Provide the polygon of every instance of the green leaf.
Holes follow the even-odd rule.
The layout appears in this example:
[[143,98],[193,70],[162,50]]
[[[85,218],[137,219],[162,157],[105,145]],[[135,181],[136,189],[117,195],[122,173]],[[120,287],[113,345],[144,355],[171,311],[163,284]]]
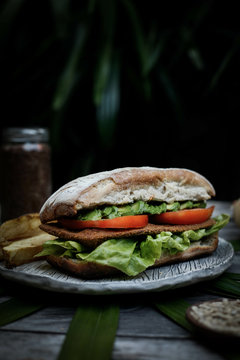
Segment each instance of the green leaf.
[[216,88],[220,78],[229,64],[233,57],[235,53],[236,53],[240,46],[240,34],[238,33],[235,38],[229,50],[225,55],[210,82],[208,88],[206,92],[207,94],[212,91]]
[[[238,291],[239,287],[239,283],[233,280],[237,280],[240,281],[240,274],[236,273],[230,273],[226,272],[220,276],[217,280],[213,280],[210,282],[205,283],[201,284],[203,292],[204,290],[206,291],[213,294],[217,294],[223,297],[226,297],[239,298]],[[237,286],[237,292],[236,290],[235,292],[236,288]]]
[[55,23],[56,33],[59,38],[63,38],[66,37],[70,18],[70,0],[50,0],[53,12]]
[[214,291],[218,291],[219,289],[227,296],[232,295],[240,297],[240,284],[234,280],[226,276],[222,276],[214,280],[204,283],[203,288],[206,291],[210,291],[210,292]]
[[148,46],[142,26],[141,20],[136,7],[133,1],[127,0],[122,0],[123,5],[124,5],[130,20],[131,26],[132,26],[133,38],[134,38],[133,43],[136,47],[138,55],[142,77],[141,82],[141,86],[146,99],[150,101],[152,91],[151,87],[151,83],[148,77],[148,74],[156,62],[160,52],[162,44],[159,42],[156,46],[154,50],[150,56]]
[[188,55],[193,65],[194,66],[195,66],[197,70],[203,70],[204,66],[204,63],[201,54],[200,50],[197,46],[194,39],[194,32],[192,28],[185,26],[183,26],[181,30],[181,35],[183,43],[187,48],[186,50]]
[[187,308],[191,305],[180,297],[176,297],[172,298],[167,296],[167,297],[158,294],[158,298],[154,299],[153,301],[155,305],[160,311],[170,318],[175,322],[187,330],[193,333],[195,332],[193,327],[192,326],[188,321],[185,315]]
[[70,324],[67,335],[59,356],[58,360],[77,360],[81,358],[85,360],[109,360],[110,358],[114,341],[118,324],[119,312],[119,305],[104,303],[103,305],[99,300],[99,304],[94,303],[84,304],[79,306]]
[[117,121],[120,105],[120,72],[119,59],[117,53],[112,60],[111,64],[108,64],[108,76],[107,83],[105,83],[106,78],[101,80],[97,86],[99,86],[97,90],[95,87],[95,104],[99,104],[96,108],[96,112],[97,124],[101,143],[103,147],[108,149],[113,145],[116,128]]
[[87,25],[83,20],[76,30],[75,39],[72,49],[65,67],[62,72],[60,76],[56,90],[53,98],[52,107],[54,111],[61,110],[66,102],[80,75],[79,70],[78,72],[79,61],[83,52],[84,47],[87,37],[89,29]]
[[181,99],[169,74],[167,70],[161,67],[158,72],[158,77],[165,92],[172,106],[172,108],[178,121],[179,125],[183,125],[185,122],[185,117],[181,101]]
[[15,18],[18,14],[25,1],[26,0],[9,0],[4,2],[6,3],[2,6],[0,14],[0,37],[5,36],[7,32],[12,25],[13,22]]
[[101,34],[100,48],[98,52],[98,60],[94,76],[93,99],[95,105],[100,105],[106,88],[109,82],[111,69],[112,65],[113,49],[113,43],[115,31],[116,6],[116,2],[111,0],[99,0],[98,4],[100,9],[102,27],[101,28],[102,32]]
[[88,0],[88,11],[89,13],[93,13],[95,9],[96,5],[96,1],[98,0]]
[[239,296],[231,294],[231,293],[226,292],[215,289],[210,287],[211,288],[205,289],[206,288],[201,289],[204,291],[204,290],[208,293],[220,296],[221,297],[239,298]]
[[112,43],[112,42],[114,38],[116,22],[116,1],[110,0],[97,0],[97,4],[99,7],[101,18],[101,28],[102,34],[101,34],[106,41]]
[[36,311],[46,305],[42,303],[32,299],[28,301],[21,299],[17,298],[13,298],[11,299],[6,301],[0,304],[0,326],[2,326],[19,319]]
[[240,282],[240,274],[238,273],[232,273],[226,272],[222,275],[221,276],[222,278],[226,278],[235,280],[239,280]]
[[147,44],[144,33],[142,27],[141,21],[136,7],[135,6],[134,2],[133,2],[129,0],[121,0],[124,5],[127,11],[132,26],[132,30],[134,35],[135,42],[139,57],[142,73],[143,76],[146,75],[146,70],[148,67],[148,59]]
[[112,56],[112,48],[110,43],[105,43],[107,44],[104,44],[100,52],[99,59],[96,69],[94,81],[93,96],[93,100],[95,104],[96,105],[100,105],[102,100],[103,94],[107,85],[108,79],[109,79],[111,58]]
[[147,41],[148,55],[144,69],[145,74],[149,74],[154,67],[156,66],[159,61],[160,57],[163,53],[163,51],[165,47],[166,39],[167,37],[165,31],[162,31],[160,35],[157,30],[157,22],[153,21],[151,25],[150,23],[150,28],[147,37]]
[[235,240],[229,241],[232,245],[234,249],[234,251],[240,251],[240,240],[238,239],[239,240]]
[[180,60],[186,52],[196,69],[201,70],[205,68],[199,47],[195,44],[197,43],[195,35],[199,28],[202,24],[210,12],[212,7],[212,3],[208,1],[204,1],[199,4],[194,4],[186,14],[186,17],[183,21],[178,31],[180,35],[180,40],[177,45],[174,53],[171,59],[169,60],[168,69],[172,68],[180,63]]

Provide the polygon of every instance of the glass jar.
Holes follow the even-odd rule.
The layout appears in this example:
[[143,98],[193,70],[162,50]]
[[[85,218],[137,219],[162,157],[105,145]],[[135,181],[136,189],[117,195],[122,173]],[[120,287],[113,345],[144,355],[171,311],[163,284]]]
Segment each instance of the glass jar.
[[30,213],[39,212],[46,199],[51,195],[52,189],[51,164],[51,150],[49,144],[49,134],[48,129],[36,127],[17,128],[5,128],[2,132],[1,160],[0,183],[0,187],[1,195],[0,199],[1,205],[1,222],[18,217],[25,214]]

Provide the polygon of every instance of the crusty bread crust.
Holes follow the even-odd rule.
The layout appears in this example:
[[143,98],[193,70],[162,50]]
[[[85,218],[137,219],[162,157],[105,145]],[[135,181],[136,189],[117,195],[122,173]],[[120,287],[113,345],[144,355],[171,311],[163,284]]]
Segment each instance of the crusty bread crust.
[[72,217],[76,214],[78,210],[90,208],[105,204],[117,205],[131,203],[138,200],[149,201],[153,200],[168,202],[190,200],[195,201],[206,200],[215,195],[215,191],[211,183],[203,176],[191,170],[174,168],[164,169],[149,167],[140,167],[142,168],[129,167],[94,174],[78,178],[64,185],[47,200],[40,211],[40,217],[42,224],[64,216]]
[[70,259],[62,257],[57,257],[53,255],[49,255],[47,258],[48,263],[73,275],[85,279],[94,279],[123,274],[120,270],[109,266],[97,264],[92,262],[85,262],[80,260],[74,259]]
[[[75,276],[85,279],[94,279],[106,277],[123,274],[121,271],[112,267],[98,264],[75,259],[70,259],[62,257],[57,257],[53,255],[49,255],[46,260],[52,265],[58,268],[62,269]],[[196,242],[192,242],[190,246],[186,251],[172,255],[168,253],[163,253],[160,259],[156,260],[154,265],[149,268],[154,268],[170,264],[186,261],[193,259],[198,258],[209,255],[217,249],[218,243],[218,233],[216,232],[210,236]]]

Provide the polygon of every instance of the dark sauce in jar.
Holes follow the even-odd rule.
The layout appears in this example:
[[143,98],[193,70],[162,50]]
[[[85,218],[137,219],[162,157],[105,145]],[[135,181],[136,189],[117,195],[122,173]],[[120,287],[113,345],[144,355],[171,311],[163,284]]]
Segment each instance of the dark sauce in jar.
[[49,134],[47,129],[43,128],[32,128],[5,128],[2,133],[1,160],[0,185],[1,193],[1,222],[29,213],[39,212],[43,204],[51,194],[52,190],[51,167],[51,149],[48,143],[49,139]]

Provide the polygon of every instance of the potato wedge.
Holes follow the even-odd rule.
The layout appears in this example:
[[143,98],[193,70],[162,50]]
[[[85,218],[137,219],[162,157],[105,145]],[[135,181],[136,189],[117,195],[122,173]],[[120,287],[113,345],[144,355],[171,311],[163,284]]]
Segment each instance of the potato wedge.
[[9,241],[13,241],[34,236],[35,236],[42,233],[42,232],[39,227],[40,223],[39,213],[30,213],[32,214],[27,214],[14,219],[9,220],[3,223],[0,227],[0,245],[2,242]]
[[4,260],[5,260],[5,264],[7,268],[11,268],[17,266],[34,261],[40,260],[43,258],[34,258],[35,255],[39,253],[43,249],[42,245],[45,241],[52,240],[56,238],[51,235],[45,233],[41,233],[43,234],[26,239],[15,241],[8,246],[2,248]]
[[40,258],[34,258],[34,256],[42,250],[42,245],[45,241],[55,239],[55,237],[46,233],[39,228],[40,222],[39,213],[30,213],[32,214],[27,214],[14,219],[9,220],[3,223],[0,227],[0,261],[4,260],[7,267],[9,268],[34,261],[40,260]]

